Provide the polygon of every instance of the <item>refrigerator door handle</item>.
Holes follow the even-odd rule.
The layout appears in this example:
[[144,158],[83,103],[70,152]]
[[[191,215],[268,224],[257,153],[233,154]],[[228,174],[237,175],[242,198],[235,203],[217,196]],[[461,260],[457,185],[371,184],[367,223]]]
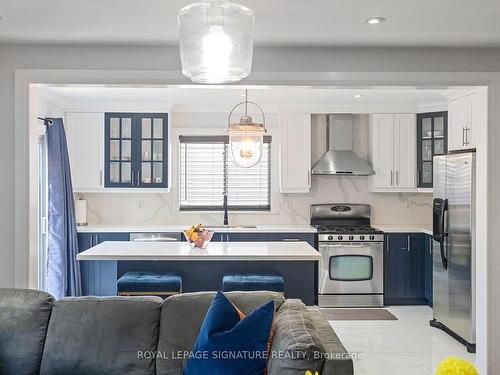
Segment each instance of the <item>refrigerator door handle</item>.
[[445,254],[445,244],[446,238],[448,234],[445,230],[446,230],[446,219],[448,208],[448,200],[446,199],[435,198],[433,202],[433,239],[440,243],[440,249],[442,264],[444,269],[447,269],[448,264],[447,260],[447,256]]
[[441,233],[442,239],[440,242],[441,256],[442,264],[444,269],[447,270],[448,266],[448,261],[447,246],[446,239],[448,235],[447,228],[448,203],[448,201],[446,198],[443,203],[441,215],[441,223],[440,221],[441,229]]

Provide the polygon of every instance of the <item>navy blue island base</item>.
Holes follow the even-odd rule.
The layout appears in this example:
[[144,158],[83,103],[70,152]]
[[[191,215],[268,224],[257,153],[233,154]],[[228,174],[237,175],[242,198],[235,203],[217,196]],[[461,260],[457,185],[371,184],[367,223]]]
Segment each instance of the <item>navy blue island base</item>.
[[[211,291],[221,290],[223,277],[227,274],[242,274],[269,275],[278,274],[283,277],[285,285],[285,297],[301,299],[306,305],[317,305],[317,281],[318,266],[317,261],[306,260],[280,261],[275,260],[263,261],[215,261],[211,260],[203,261],[196,260],[190,261],[144,261],[80,260],[84,295],[98,295],[102,296],[117,295],[116,282],[121,276],[130,271],[148,271],[174,273],[182,277],[182,292]],[[99,234],[85,233],[79,233],[79,251],[81,252],[104,241],[129,241],[129,233],[104,233]],[[314,243],[314,234],[310,234],[311,239],[310,243]]]

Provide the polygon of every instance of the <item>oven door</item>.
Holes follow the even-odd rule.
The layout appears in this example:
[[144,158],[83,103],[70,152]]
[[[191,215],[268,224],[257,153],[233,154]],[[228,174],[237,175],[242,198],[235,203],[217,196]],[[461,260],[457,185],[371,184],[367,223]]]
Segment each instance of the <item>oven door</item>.
[[364,242],[354,242],[350,243],[324,243],[319,245],[319,250],[321,254],[319,282],[319,294],[379,294],[383,293],[383,242],[372,243]]

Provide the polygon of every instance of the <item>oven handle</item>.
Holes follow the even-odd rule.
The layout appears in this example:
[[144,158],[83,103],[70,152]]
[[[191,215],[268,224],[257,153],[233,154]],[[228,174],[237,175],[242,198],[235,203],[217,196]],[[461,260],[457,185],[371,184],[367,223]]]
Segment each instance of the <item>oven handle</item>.
[[355,242],[351,243],[336,243],[320,244],[320,247],[326,247],[324,248],[335,247],[349,247],[353,248],[370,247],[383,247],[383,242]]

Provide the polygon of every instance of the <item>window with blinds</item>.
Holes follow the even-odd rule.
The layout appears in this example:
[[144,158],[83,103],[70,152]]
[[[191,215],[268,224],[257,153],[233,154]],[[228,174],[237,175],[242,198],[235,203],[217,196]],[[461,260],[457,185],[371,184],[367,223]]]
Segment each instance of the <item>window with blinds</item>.
[[228,195],[228,206],[229,210],[270,211],[271,181],[271,137],[265,137],[261,162],[251,168],[243,168],[235,165],[228,143],[228,136],[180,136],[180,159],[179,178],[180,210],[223,210],[223,193]]

